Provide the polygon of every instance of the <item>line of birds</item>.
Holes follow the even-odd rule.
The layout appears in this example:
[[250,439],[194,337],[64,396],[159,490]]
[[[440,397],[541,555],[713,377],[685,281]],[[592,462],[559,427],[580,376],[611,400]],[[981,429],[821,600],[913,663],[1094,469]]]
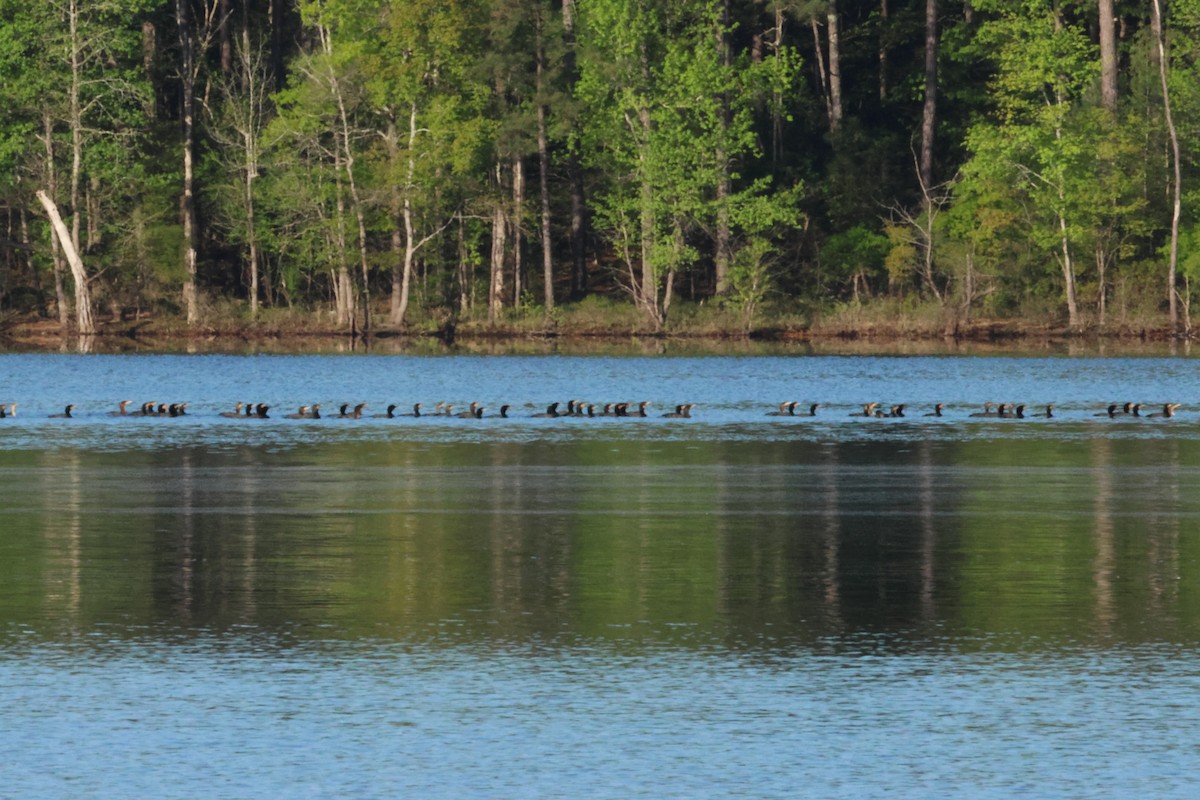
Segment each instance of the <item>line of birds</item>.
[[[478,402],[472,402],[467,409],[456,411],[454,404],[439,402],[432,411],[423,410],[423,404],[418,402],[407,412],[398,411],[399,405],[389,404],[385,413],[369,415],[364,413],[368,403],[342,403],[336,413],[322,415],[320,403],[300,406],[296,412],[284,415],[284,419],[335,419],[448,417],[480,420],[486,416],[508,418],[512,405],[501,405],[496,414],[487,415],[485,406]],[[601,407],[581,401],[571,400],[564,409],[559,402],[551,403],[545,411],[530,415],[536,418],[579,417],[647,417],[650,402],[631,403],[627,402],[609,403]],[[136,410],[128,410],[133,401],[125,400],[118,403],[118,410],[109,412],[110,417],[178,417],[187,416],[188,403],[167,403],[145,402]],[[264,403],[247,403],[237,402],[233,410],[219,413],[220,417],[230,419],[269,419],[271,406]],[[675,411],[660,415],[666,418],[690,418],[695,403],[675,405]],[[17,403],[0,405],[0,418],[15,417]],[[76,405],[68,404],[61,413],[49,414],[48,418],[73,418]]]
[[[1038,418],[1054,418],[1055,404],[1046,404],[1042,411],[1026,413],[1027,404],[994,403],[989,401],[984,404],[983,410],[967,415],[973,418],[1002,418],[1015,419]],[[1117,418],[1122,417],[1171,418],[1180,407],[1180,403],[1164,403],[1158,411],[1142,415],[1142,410],[1147,405],[1140,403],[1110,403],[1104,411],[1093,415],[1097,417]],[[880,403],[871,402],[863,405],[860,411],[849,413],[850,417],[877,418],[906,418],[907,404],[890,405],[886,409]],[[814,417],[821,404],[812,403],[806,412],[797,410],[800,404],[796,402],[784,402],[774,411],[768,412],[767,416],[779,416]],[[923,417],[942,417],[946,406],[942,403],[937,403],[930,412],[924,413]]]
[[[320,403],[300,406],[296,412],[284,415],[284,419],[331,419],[452,417],[479,420],[486,416],[509,418],[511,405],[501,405],[496,414],[486,415],[486,407],[473,401],[466,410],[455,411],[455,405],[439,401],[432,411],[423,411],[423,404],[417,402],[406,412],[400,412],[396,404],[388,405],[384,414],[365,415],[366,403],[341,403],[337,412],[323,415]],[[572,399],[565,404],[553,402],[543,411],[529,415],[534,418],[603,417],[648,417],[649,401],[607,403],[601,406]],[[987,402],[981,411],[968,414],[970,418],[1000,418],[1005,419],[1054,418],[1055,404],[1045,405],[1041,411],[1026,413],[1027,405]],[[143,403],[137,410],[129,411],[132,400],[120,401],[117,411],[108,412],[111,417],[187,417],[188,403]],[[1181,403],[1165,403],[1156,411],[1144,414],[1145,403],[1110,403],[1105,410],[1092,416],[1112,418],[1173,418]],[[870,401],[848,416],[863,418],[907,418],[907,404],[884,405]],[[238,402],[232,411],[220,412],[219,417],[233,419],[268,419],[271,406],[267,404]],[[777,409],[766,413],[771,417],[815,417],[822,404],[813,402],[805,410],[795,401],[780,403]],[[661,414],[663,418],[690,418],[696,403],[677,404],[673,411]],[[16,416],[17,403],[0,404],[0,419]],[[61,413],[49,414],[48,418],[73,418],[76,405],[68,404]],[[924,417],[944,417],[945,404],[937,403]]]

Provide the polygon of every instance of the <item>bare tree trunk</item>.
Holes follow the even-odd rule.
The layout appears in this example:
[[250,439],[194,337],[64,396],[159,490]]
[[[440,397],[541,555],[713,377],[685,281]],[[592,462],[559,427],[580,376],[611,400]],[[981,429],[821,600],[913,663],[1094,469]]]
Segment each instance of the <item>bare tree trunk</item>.
[[888,0],[880,0],[880,28],[878,61],[879,59],[879,75],[878,80],[879,88],[879,98],[881,102],[886,100],[888,88],[888,65],[887,28],[889,20],[889,11]]
[[37,190],[36,196],[45,209],[51,221],[55,234],[67,257],[75,284],[77,331],[82,335],[90,335],[95,333],[88,281],[83,263],[70,237],[71,235],[63,221],[53,200],[43,190]]
[[[567,168],[570,191],[570,224],[572,261],[571,284],[571,297],[578,300],[588,294],[587,251],[588,227],[583,169],[577,146],[572,144],[568,149]],[[562,0],[563,27],[565,52],[564,57],[564,72],[567,77],[567,94],[572,93],[577,79],[576,60],[576,42],[574,29],[575,11],[575,0]]]
[[936,122],[936,112],[938,84],[937,79],[937,53],[938,47],[937,24],[938,9],[937,0],[926,0],[925,33],[924,94],[920,164],[920,169],[923,191],[927,198],[933,187],[933,150]]
[[[776,164],[781,160],[783,143],[783,92],[777,88],[773,93],[772,110],[772,165]],[[778,59],[782,50],[785,17],[781,3],[776,3],[773,48],[774,54]]]
[[[55,294],[60,328],[65,334],[70,324],[69,306],[65,291],[63,258],[58,238],[51,236],[51,249]],[[43,142],[46,160],[45,167],[47,189],[51,197],[57,194],[57,170],[55,165],[53,120],[48,114],[43,117]]]
[[810,19],[810,26],[813,38],[817,69],[822,99],[832,128],[833,122],[833,110],[829,91],[827,70],[825,65],[824,48],[819,31],[819,24],[815,16]]
[[76,0],[70,0],[68,7],[68,24],[70,35],[70,47],[71,79],[69,87],[69,105],[72,151],[72,162],[69,190],[70,194],[71,234],[71,244],[76,252],[80,252],[80,231],[81,217],[80,202],[83,154],[83,125],[80,95],[82,79],[80,57],[81,45],[79,41],[78,22],[79,11]]
[[501,199],[503,190],[503,165],[498,161],[495,166],[495,178],[497,186],[497,196],[492,215],[492,227],[489,294],[488,303],[488,323],[493,326],[496,322],[503,303],[504,279],[504,268],[507,228],[503,204]]
[[248,254],[250,314],[253,319],[258,313],[260,289],[259,260],[255,222],[254,182],[257,177],[257,130],[254,121],[264,87],[259,85],[259,73],[254,68],[254,57],[251,51],[248,25],[243,27],[241,35],[241,58],[245,91],[249,93],[247,121],[243,131],[243,147],[245,155],[245,201],[245,219]]
[[1118,78],[1115,21],[1113,0],[1099,0],[1099,29],[1101,69],[1101,106],[1114,113],[1117,109],[1118,91]]
[[837,5],[836,0],[829,0],[827,16],[829,52],[829,74],[830,126],[832,131],[838,130],[843,116],[840,65],[840,37]]
[[513,264],[513,300],[511,305],[515,308],[520,307],[523,289],[523,268],[522,249],[523,241],[522,228],[524,197],[524,175],[523,160],[518,156],[514,156],[512,164],[512,189],[513,209],[511,223],[513,238],[512,250]]
[[[553,260],[553,248],[549,188],[549,168],[548,141],[545,104],[539,101],[537,108],[537,142],[539,165],[539,178],[542,266],[544,288],[543,295],[543,304],[547,315],[554,310]],[[538,13],[536,23],[536,93],[539,98],[543,95],[545,75],[545,57],[543,37],[542,16]]]
[[[732,242],[728,199],[731,193],[732,183],[730,174],[731,167],[723,145],[717,149],[716,158],[721,171],[716,188],[716,225],[714,246],[715,292],[719,297],[728,293],[729,271],[732,259]],[[729,39],[729,0],[717,0],[720,11],[716,42],[722,66],[728,71],[732,68],[732,48]],[[729,99],[727,92],[722,92],[719,99],[720,106],[718,123],[723,143],[726,138],[730,122]]]
[[[337,105],[341,129],[340,134],[346,178],[355,213],[362,280],[364,322],[363,331],[368,336],[371,330],[369,292],[369,266],[364,213],[355,178],[354,168],[355,164],[348,115],[343,94],[336,74],[330,66],[329,76],[330,87]],[[317,26],[326,54],[332,54],[332,43],[328,30],[322,26]],[[353,301],[349,309],[352,316],[356,316]]]
[[230,20],[232,13],[231,0],[219,0],[218,13],[218,33],[220,57],[220,67],[222,74],[227,76],[231,74],[233,69],[233,55],[232,38],[230,32]]
[[1068,310],[1068,323],[1071,328],[1079,328],[1079,322],[1076,292],[1076,285],[1072,257],[1067,230],[1066,218],[1059,214],[1059,219],[1061,243],[1062,265],[1064,277],[1064,285]]
[[1167,281],[1169,312],[1169,323],[1172,331],[1177,330],[1179,322],[1177,302],[1177,274],[1179,231],[1181,212],[1181,160],[1179,139],[1173,119],[1168,80],[1168,66],[1164,35],[1164,26],[1160,0],[1152,0],[1152,27],[1158,54],[1160,78],[1164,105],[1163,111],[1172,150],[1173,172],[1173,201],[1170,248]]
[[157,34],[154,22],[147,20],[142,23],[143,78],[151,89],[144,108],[147,119],[151,121],[156,120],[158,115],[158,102],[159,88],[155,76],[155,65],[157,57]]
[[199,319],[199,312],[197,292],[197,269],[198,261],[196,219],[194,195],[194,117],[196,72],[195,67],[195,48],[188,0],[176,0],[176,20],[180,42],[182,112],[183,140],[183,192],[181,200],[181,212],[185,247],[184,264],[185,274],[182,293],[182,299],[186,312],[187,323],[193,326]]
[[335,277],[335,294],[336,324],[340,326],[350,324],[352,334],[356,333],[355,325],[356,315],[355,300],[349,266],[346,257],[345,224],[345,195],[342,182],[342,168],[340,149],[335,155],[336,222],[335,229],[335,245],[337,249],[338,266]]
[[409,108],[409,122],[406,179],[403,190],[402,215],[405,233],[405,246],[400,291],[398,296],[393,287],[390,323],[394,326],[403,326],[410,296],[414,258],[416,250],[415,229],[411,199],[415,170],[415,145],[418,132],[417,123],[417,107],[414,102]]

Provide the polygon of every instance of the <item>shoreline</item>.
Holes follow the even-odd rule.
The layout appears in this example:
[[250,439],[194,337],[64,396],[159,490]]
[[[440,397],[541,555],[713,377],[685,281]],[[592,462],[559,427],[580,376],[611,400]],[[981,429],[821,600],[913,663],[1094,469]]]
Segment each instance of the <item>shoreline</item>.
[[659,332],[636,327],[609,326],[488,324],[476,322],[396,329],[379,327],[366,335],[324,325],[313,319],[281,326],[258,323],[235,325],[200,325],[190,329],[174,320],[99,321],[97,334],[87,337],[62,332],[56,320],[9,321],[0,331],[0,351],[114,352],[195,351],[332,352],[372,351],[393,352],[534,352],[627,350],[720,352],[770,350],[822,353],[947,353],[1062,352],[1069,354],[1091,351],[1191,351],[1192,335],[1174,334],[1166,326],[1108,326],[1077,329],[1018,320],[986,320],[951,328],[927,324],[889,324],[872,322],[853,327],[844,325],[782,326],[761,325],[748,330],[684,327]]

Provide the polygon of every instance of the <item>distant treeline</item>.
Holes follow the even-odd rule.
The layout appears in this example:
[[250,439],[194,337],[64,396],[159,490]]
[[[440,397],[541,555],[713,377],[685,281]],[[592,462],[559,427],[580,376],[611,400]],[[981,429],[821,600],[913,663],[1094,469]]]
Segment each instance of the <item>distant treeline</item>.
[[593,295],[626,298],[649,328],[669,327],[673,302],[708,303],[747,315],[884,301],[899,309],[934,309],[948,319],[1033,315],[1081,328],[1136,317],[1188,329],[1193,277],[1200,274],[1200,219],[1192,210],[1200,179],[1194,145],[1200,137],[1200,0],[168,0],[0,0],[0,314],[46,315],[87,333],[94,309],[116,317],[147,313],[201,324],[220,308],[251,320],[268,308],[328,309],[338,327],[397,329],[434,318],[503,322],[513,309],[548,315]]

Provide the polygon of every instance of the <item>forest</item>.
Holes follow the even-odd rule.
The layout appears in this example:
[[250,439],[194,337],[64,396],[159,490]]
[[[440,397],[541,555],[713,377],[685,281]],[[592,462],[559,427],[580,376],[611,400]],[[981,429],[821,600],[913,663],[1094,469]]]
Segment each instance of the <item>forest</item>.
[[83,335],[150,321],[189,331],[322,329],[358,335],[412,331],[576,331],[599,327],[658,333],[689,329],[726,333],[881,325],[957,332],[980,320],[1011,320],[1069,331],[1153,329],[1168,335],[1191,335],[1190,303],[1200,290],[1200,163],[1200,0],[215,0],[0,0],[0,329],[33,321]]

